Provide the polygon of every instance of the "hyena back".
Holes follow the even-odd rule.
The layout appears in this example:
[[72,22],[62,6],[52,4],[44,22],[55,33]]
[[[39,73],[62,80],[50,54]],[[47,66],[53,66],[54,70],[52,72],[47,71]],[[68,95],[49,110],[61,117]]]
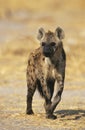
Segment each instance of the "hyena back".
[[[64,37],[64,32],[59,26],[55,31],[54,33],[50,31],[46,32],[45,32],[43,28],[40,28],[38,34],[38,39],[40,42],[40,47],[30,54],[28,62],[27,71],[27,89],[28,87],[27,94],[27,108],[26,113],[29,114],[33,114],[32,105],[32,100],[34,93],[36,89],[37,88],[40,93],[41,96],[45,99],[45,103],[44,105],[46,113],[46,117],[50,119],[56,119],[56,117],[53,113],[56,107],[60,101],[61,99],[61,95],[63,91],[64,85],[65,72],[66,58],[65,52],[63,48],[63,45],[62,40]],[[54,86],[57,88],[55,93],[56,93],[54,98],[52,102],[51,100],[53,95],[54,90]],[[57,85],[56,83],[57,81]]]

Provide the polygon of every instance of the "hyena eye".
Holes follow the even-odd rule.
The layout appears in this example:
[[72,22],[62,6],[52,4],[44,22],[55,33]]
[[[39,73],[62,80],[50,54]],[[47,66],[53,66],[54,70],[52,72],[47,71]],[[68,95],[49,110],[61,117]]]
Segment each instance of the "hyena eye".
[[55,42],[51,42],[50,44],[51,46],[55,46],[57,44]]
[[45,46],[46,43],[44,42],[42,42],[42,46]]

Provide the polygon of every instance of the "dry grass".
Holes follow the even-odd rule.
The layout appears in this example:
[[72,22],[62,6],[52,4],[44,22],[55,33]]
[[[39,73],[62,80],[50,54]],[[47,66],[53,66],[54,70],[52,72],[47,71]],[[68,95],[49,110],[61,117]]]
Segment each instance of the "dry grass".
[[[10,64],[9,65],[9,66],[13,67],[14,63],[15,62],[16,67],[15,66],[15,71],[17,66],[17,70],[18,68],[22,71],[23,67],[25,70],[26,66],[26,65],[29,53],[36,48],[39,47],[39,43],[37,43],[33,37],[29,37],[27,38],[13,41],[13,43],[7,43],[4,47],[3,45],[2,52],[1,51],[2,55],[1,54],[0,58],[2,61],[3,64],[4,62]],[[69,83],[68,85],[69,85],[69,89],[76,88],[76,87],[80,88],[82,88],[83,90],[85,78],[85,66],[84,68],[85,61],[84,59],[85,55],[84,48],[84,44],[82,44],[82,46],[79,44],[75,45],[72,45],[69,47],[70,49],[69,53],[68,51],[67,54],[66,75],[66,82],[74,82],[74,83],[71,87]],[[10,67],[9,69],[7,65],[6,67],[5,64],[4,64],[3,67],[1,63],[0,69],[1,67],[1,72],[5,71],[7,68],[8,72],[6,75],[9,75],[11,74],[8,74],[9,72],[11,73],[12,69],[9,71]],[[21,64],[18,67],[17,65],[17,64]],[[12,61],[8,63],[8,59],[10,61]],[[76,86],[77,84],[78,83],[79,83],[78,86]],[[66,87],[67,89],[68,87],[68,86]],[[81,87],[80,85],[81,83]]]
[[[64,91],[69,89],[69,92],[67,96],[66,94],[66,98],[64,97],[63,101],[60,103],[58,108],[56,109],[57,111],[55,114],[57,115],[58,119],[54,121],[48,120],[45,117],[45,113],[43,105],[43,100],[41,100],[38,96],[34,98],[33,105],[33,109],[35,113],[35,115],[33,116],[29,116],[25,115],[26,103],[25,105],[26,99],[25,100],[26,94],[26,75],[25,77],[28,56],[30,52],[31,51],[39,46],[33,37],[29,37],[24,39],[19,40],[15,40],[14,42],[6,44],[3,48],[2,53],[1,51],[0,62],[1,62],[0,67],[0,74],[1,72],[0,79],[0,83],[1,89],[3,85],[3,87],[2,92],[0,97],[1,101],[0,110],[1,108],[0,116],[2,120],[0,122],[5,124],[4,126],[1,126],[1,128],[11,129],[11,128],[19,130],[22,129],[32,129],[32,130],[36,128],[37,130],[40,129],[52,130],[57,129],[66,129],[68,130],[85,129],[85,121],[84,123],[85,117],[85,108],[84,101],[81,96],[82,96],[81,88],[83,90],[84,90],[85,80],[84,82],[85,76],[85,70],[84,63],[85,65],[84,54],[85,54],[84,49],[84,45],[81,46],[80,44],[70,46],[70,50],[67,54],[67,60],[66,77],[66,81],[65,90]],[[73,97],[69,97],[69,94],[73,92],[71,91],[80,91],[81,95],[79,97],[77,94],[72,96]],[[6,89],[7,92],[4,92],[4,89]],[[82,86],[82,82],[84,83]],[[30,45],[28,44],[31,43]]]
[[[63,2],[59,0],[55,1],[55,0],[50,1],[52,0],[46,0],[42,1],[36,0],[6,0],[8,1],[4,0],[0,0],[0,16],[2,17],[6,17],[4,16],[9,17],[10,17],[14,11],[25,10],[23,11],[27,10],[33,12],[39,12],[37,11],[41,12],[45,12],[44,13],[48,11],[49,12],[51,12],[49,13],[56,11],[54,12],[58,11],[63,13],[63,11],[70,11],[83,10],[84,12],[85,6],[85,1],[83,0],[75,0],[75,1],[73,0],[69,1],[69,4],[68,1],[69,0],[63,0]],[[68,4],[70,5],[70,9],[68,5]]]
[[[37,130],[43,129],[41,130],[56,130],[54,129],[63,130],[85,130],[85,99],[84,95],[85,87],[84,89],[85,83],[85,27],[85,17],[84,13],[85,7],[85,0],[75,0],[70,1],[66,0],[61,1],[59,0],[55,1],[47,0],[42,1],[36,0],[35,1],[31,0],[0,0],[0,20],[1,24],[0,28],[1,28],[0,33],[1,37],[3,34],[4,40],[9,33],[10,38],[1,44],[0,45],[0,129],[2,130],[6,129],[7,130],[19,130],[23,129],[32,130],[38,129]],[[49,28],[54,30],[58,25],[63,27],[65,31],[66,37],[64,43],[64,47],[66,51],[67,57],[66,77],[65,84],[65,88],[62,101],[57,108],[55,113],[58,117],[58,119],[54,121],[48,120],[45,117],[45,113],[43,105],[43,101],[40,97],[35,95],[33,103],[33,109],[36,115],[30,116],[25,115],[26,103],[26,74],[27,60],[30,52],[34,49],[38,47],[39,45],[38,41],[36,41],[35,36],[35,32],[40,26],[44,26],[46,29]],[[9,25],[9,28],[3,29],[2,24],[5,20],[9,20],[6,22],[12,23],[16,28],[16,24],[22,24],[23,28],[21,30],[15,29],[10,29],[10,24],[5,23],[5,27]],[[15,16],[18,11],[27,11],[28,14],[26,19]],[[28,32],[28,35],[23,33]],[[5,18],[4,21],[2,18]]]

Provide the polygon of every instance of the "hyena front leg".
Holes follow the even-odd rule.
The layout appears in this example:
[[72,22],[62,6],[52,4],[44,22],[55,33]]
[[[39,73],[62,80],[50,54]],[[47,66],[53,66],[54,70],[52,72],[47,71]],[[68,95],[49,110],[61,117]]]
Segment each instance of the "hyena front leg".
[[50,79],[48,80],[47,81],[47,91],[49,95],[46,94],[44,107],[45,107],[46,114],[46,118],[53,119],[57,118],[55,117],[57,116],[53,115],[51,108],[51,103],[52,105],[51,99],[53,95],[54,87],[54,83],[55,81],[51,79]]
[[33,97],[36,87],[36,85],[33,85],[29,83],[27,85],[28,89],[27,94],[27,105],[26,114],[30,114],[28,115],[34,114],[32,108],[32,101]]
[[[59,103],[61,99],[61,96],[64,88],[64,79],[62,77],[57,78],[57,80],[56,80],[57,84],[55,84],[56,89],[57,88],[55,96],[51,105],[51,111],[52,111],[52,114],[56,107]],[[56,86],[57,85],[57,86]]]

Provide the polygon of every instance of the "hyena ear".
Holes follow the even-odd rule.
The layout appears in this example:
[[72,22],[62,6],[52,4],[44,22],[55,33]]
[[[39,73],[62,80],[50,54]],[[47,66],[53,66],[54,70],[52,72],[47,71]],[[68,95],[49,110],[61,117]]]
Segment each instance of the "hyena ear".
[[40,28],[38,31],[37,39],[40,40],[45,36],[45,32],[43,28]]
[[61,40],[64,39],[65,35],[63,30],[61,29],[63,28],[57,27],[55,31],[56,36]]

